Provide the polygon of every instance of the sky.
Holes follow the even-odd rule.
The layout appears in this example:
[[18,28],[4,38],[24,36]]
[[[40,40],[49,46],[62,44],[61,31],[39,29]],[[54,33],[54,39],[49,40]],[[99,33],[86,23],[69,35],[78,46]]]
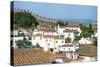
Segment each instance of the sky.
[[86,19],[93,20],[97,20],[97,7],[95,6],[79,5],[65,4],[59,4],[55,3],[57,4],[53,3],[47,3],[33,2],[18,1],[14,1],[14,8],[24,9],[32,11],[34,13],[38,14],[38,15],[50,18],[59,19],[59,18],[64,20],[69,19]]

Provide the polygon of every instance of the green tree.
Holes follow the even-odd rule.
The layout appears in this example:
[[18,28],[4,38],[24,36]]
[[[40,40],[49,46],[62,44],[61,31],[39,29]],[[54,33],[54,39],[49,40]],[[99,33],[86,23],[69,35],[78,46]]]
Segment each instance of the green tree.
[[36,47],[36,48],[40,48],[40,46],[37,42]]
[[20,40],[16,41],[16,46],[19,48],[27,48],[32,47],[32,43],[25,38],[22,39],[24,40]]
[[82,31],[81,34],[81,36],[87,38],[87,37],[91,37],[92,34],[94,34],[94,30],[92,29],[92,25],[90,23],[89,26],[84,25],[80,24],[80,27]]
[[95,37],[93,37],[93,45],[96,46],[97,46],[97,38]]
[[65,43],[67,43],[71,42],[71,38],[69,37],[68,36],[65,40]]
[[68,25],[68,22],[65,22],[64,24],[65,26]]
[[28,36],[28,40],[31,40],[33,38],[29,37]]
[[89,24],[89,28],[92,29],[92,24]]
[[54,50],[53,48],[49,48],[49,49],[52,53]]
[[75,39],[73,40],[77,41],[80,40],[81,36],[75,36]]
[[24,44],[22,40],[18,40],[17,42],[16,40],[16,46],[19,48],[23,48]]
[[33,23],[31,27],[32,31],[33,30],[36,28],[36,24]]
[[75,34],[73,35],[78,36],[79,32],[78,31],[73,33]]
[[27,28],[31,28],[31,26],[33,30],[33,26],[32,26],[33,24],[35,29],[38,24],[36,21],[36,18],[29,13],[25,12],[16,12],[14,15],[14,24],[16,29],[16,25],[18,27]]
[[27,47],[25,48],[30,47],[33,46],[31,45],[33,44],[24,37],[23,39],[24,47]]
[[92,28],[92,24],[89,24],[89,33],[94,34],[94,30]]
[[34,44],[32,47],[33,48],[35,48]]
[[59,21],[55,24],[58,25],[59,24],[61,26],[65,26],[65,23],[63,21]]

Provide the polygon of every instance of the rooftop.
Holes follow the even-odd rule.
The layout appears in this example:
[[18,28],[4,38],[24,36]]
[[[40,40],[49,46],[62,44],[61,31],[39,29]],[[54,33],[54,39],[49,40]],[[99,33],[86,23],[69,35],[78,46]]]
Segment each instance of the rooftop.
[[45,39],[46,38],[54,38],[54,36],[52,35],[43,35]]
[[79,32],[76,30],[71,30],[67,29],[62,32]]
[[76,23],[77,24],[73,23],[68,24],[66,27],[80,27],[80,25]]
[[64,36],[62,35],[58,36],[60,35],[56,36],[55,35],[55,39],[64,39]]
[[38,31],[49,32],[55,32],[57,31],[53,28],[44,28],[42,29],[38,29]]
[[55,60],[53,55],[51,53],[45,52],[44,53],[43,49],[39,49],[29,48],[18,48],[16,49],[15,47],[14,52],[14,59],[13,57],[14,61],[13,60],[14,64],[14,65],[18,65],[31,64],[38,64],[47,63],[51,62]]

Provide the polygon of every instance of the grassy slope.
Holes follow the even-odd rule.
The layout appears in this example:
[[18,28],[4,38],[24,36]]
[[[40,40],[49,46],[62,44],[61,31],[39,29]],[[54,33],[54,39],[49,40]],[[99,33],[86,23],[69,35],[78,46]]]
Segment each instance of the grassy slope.
[[79,52],[80,55],[83,56],[88,56],[92,57],[97,56],[97,47],[92,45],[80,45]]

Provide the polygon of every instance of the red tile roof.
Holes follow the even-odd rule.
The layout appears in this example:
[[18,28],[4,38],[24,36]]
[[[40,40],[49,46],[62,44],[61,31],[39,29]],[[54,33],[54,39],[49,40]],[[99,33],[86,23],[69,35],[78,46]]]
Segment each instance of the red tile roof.
[[52,35],[43,35],[45,39],[46,38],[54,38],[54,36]]
[[38,31],[49,32],[55,32],[57,31],[53,28],[49,28],[47,29],[38,29]]
[[78,25],[68,25],[65,27],[77,28],[81,27]]
[[64,36],[62,35],[58,36],[60,35],[54,35],[56,36],[50,35],[43,35],[45,39],[46,38],[51,38],[60,39],[64,39]]
[[16,49],[15,47],[14,52],[14,57],[13,55],[14,59],[13,57],[14,61],[13,60],[14,65],[19,65],[32,64],[37,64],[48,63],[54,61],[55,59],[53,55],[54,54],[47,53],[49,52],[44,52],[43,49],[27,48],[18,48]]
[[64,36],[62,35],[58,36],[60,35],[56,36],[55,35],[55,39],[64,39]]
[[33,36],[42,36],[42,34],[40,33],[36,34]]
[[62,32],[79,32],[76,30],[71,30],[67,29]]

